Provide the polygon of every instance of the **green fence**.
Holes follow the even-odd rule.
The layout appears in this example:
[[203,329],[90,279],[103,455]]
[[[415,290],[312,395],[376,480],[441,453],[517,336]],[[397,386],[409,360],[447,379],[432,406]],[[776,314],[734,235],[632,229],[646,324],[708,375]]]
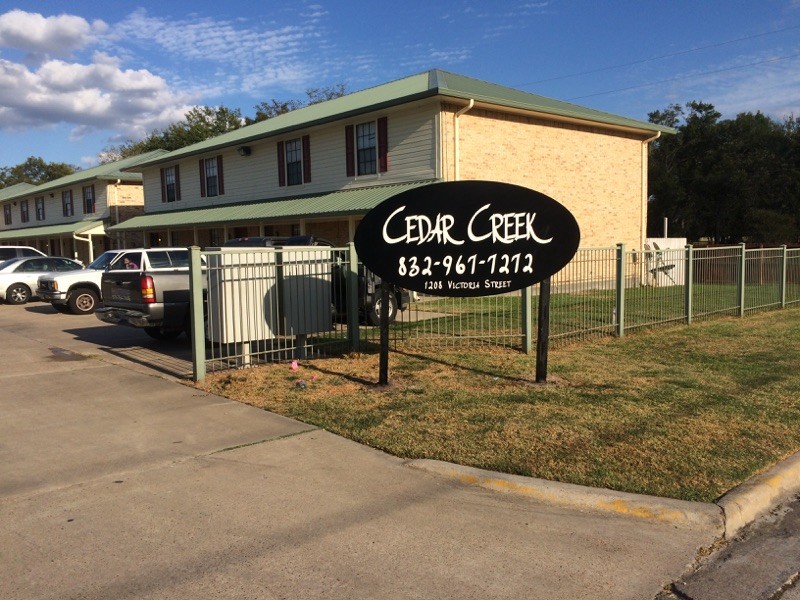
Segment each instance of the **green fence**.
[[[620,336],[634,330],[773,309],[800,302],[800,249],[776,248],[746,249],[744,245],[708,248],[691,247],[666,250],[628,251],[621,245],[614,248],[581,248],[571,262],[551,279],[550,340],[553,347],[573,341],[613,335]],[[259,362],[375,350],[380,332],[363,317],[369,310],[357,305],[361,293],[355,290],[362,272],[352,244],[345,248],[307,251],[296,258],[301,267],[279,264],[264,268],[262,256],[239,255],[234,259],[192,248],[193,306],[203,306],[203,311],[194,310],[193,354],[195,379],[201,379],[207,371],[248,366]],[[390,326],[390,342],[395,349],[451,347],[466,348],[490,344],[529,352],[535,347],[539,285],[513,293],[480,298],[448,298],[415,294]],[[321,303],[347,304],[326,314],[326,327],[316,325],[301,333],[292,322],[320,321]],[[229,305],[222,310],[213,293],[225,286],[231,287]],[[261,320],[271,323],[268,334],[260,335]],[[238,331],[255,329],[259,335],[251,334],[240,339]]]

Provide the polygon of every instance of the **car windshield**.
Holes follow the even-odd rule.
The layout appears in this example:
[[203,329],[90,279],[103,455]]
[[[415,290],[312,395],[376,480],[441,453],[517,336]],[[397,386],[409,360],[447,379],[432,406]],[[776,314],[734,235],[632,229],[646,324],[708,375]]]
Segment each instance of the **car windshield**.
[[13,259],[8,259],[1,262],[0,263],[0,270],[2,270],[11,265],[15,263],[20,259],[17,258],[11,258]]
[[120,253],[114,252],[105,252],[98,257],[92,262],[88,265],[87,269],[104,270],[106,266],[110,264],[113,260]]

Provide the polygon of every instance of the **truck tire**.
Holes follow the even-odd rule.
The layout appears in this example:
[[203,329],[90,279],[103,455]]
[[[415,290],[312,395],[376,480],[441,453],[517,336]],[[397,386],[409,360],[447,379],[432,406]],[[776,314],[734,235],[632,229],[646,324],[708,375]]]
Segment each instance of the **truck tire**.
[[177,338],[182,332],[181,330],[164,330],[160,327],[145,327],[144,330],[147,335],[154,339],[159,340],[169,340]]
[[[379,289],[375,295],[375,299],[372,305],[368,307],[367,318],[369,324],[373,326],[380,326],[381,304],[381,295]],[[393,291],[390,291],[388,295],[388,322],[390,323],[394,322],[397,314],[397,299]]]
[[93,313],[96,308],[99,301],[98,295],[90,289],[86,288],[78,288],[71,293],[68,300],[68,305],[71,312],[80,315]]
[[31,297],[31,291],[29,287],[23,283],[15,283],[8,287],[6,294],[6,299],[8,303],[18,305],[27,303]]

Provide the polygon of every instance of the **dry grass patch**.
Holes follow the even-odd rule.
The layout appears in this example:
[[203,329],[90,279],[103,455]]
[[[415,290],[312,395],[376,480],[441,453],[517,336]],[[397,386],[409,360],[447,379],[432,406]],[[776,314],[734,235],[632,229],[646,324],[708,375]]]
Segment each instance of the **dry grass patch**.
[[402,457],[437,459],[494,470],[592,486],[708,502],[753,474],[800,448],[800,310],[787,310],[653,331],[550,351],[549,384],[534,384],[535,358],[496,348],[432,352],[428,355],[394,352],[390,358],[390,386],[377,387],[378,356],[361,354],[302,363],[296,371],[286,363],[210,375],[201,388],[309,423]]

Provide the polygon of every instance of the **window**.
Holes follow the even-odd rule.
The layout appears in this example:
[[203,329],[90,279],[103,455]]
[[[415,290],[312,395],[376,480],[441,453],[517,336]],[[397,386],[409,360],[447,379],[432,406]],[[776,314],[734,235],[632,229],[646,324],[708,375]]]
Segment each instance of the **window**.
[[345,127],[346,139],[346,164],[347,176],[353,176],[372,175],[388,171],[388,121],[386,116],[373,121]]
[[20,209],[21,223],[25,223],[29,222],[30,218],[29,209],[29,200],[20,201]]
[[10,203],[8,203],[4,205],[4,219],[5,225],[11,225],[12,223],[12,208]]
[[41,221],[45,220],[45,204],[44,197],[36,197],[35,200],[36,220]]
[[294,185],[311,182],[310,136],[306,135],[302,137],[284,142],[278,142],[277,146],[278,152],[278,168],[279,186]]
[[174,166],[161,169],[161,186],[162,202],[174,202],[180,200],[179,166]]
[[222,166],[222,156],[220,155],[213,158],[202,159],[199,161],[200,169],[200,177],[201,197],[210,197],[224,195],[223,173]]
[[95,185],[83,187],[83,200],[84,214],[91,214],[95,213],[96,208],[95,189]]
[[74,207],[72,194],[72,190],[67,190],[62,192],[62,202],[63,216],[70,217],[74,215]]

